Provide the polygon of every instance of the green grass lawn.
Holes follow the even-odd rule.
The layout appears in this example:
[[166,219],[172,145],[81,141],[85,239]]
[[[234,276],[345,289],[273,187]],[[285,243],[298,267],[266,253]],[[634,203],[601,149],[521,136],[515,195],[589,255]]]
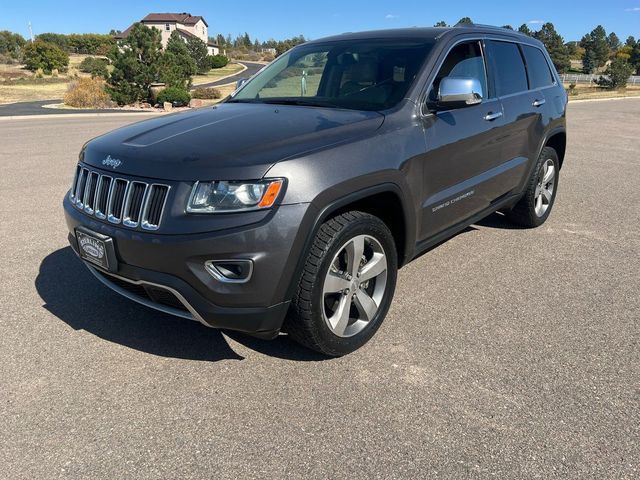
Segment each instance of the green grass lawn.
[[243,70],[243,66],[239,64],[233,63],[229,63],[224,67],[216,69],[211,70],[205,74],[193,76],[193,85],[195,85],[212,82],[226,76],[235,74]]

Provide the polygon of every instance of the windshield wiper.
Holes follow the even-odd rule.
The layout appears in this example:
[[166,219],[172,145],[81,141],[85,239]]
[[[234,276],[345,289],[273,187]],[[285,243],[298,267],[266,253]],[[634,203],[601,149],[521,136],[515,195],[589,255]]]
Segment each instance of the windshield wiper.
[[257,103],[281,105],[312,106],[334,108],[345,108],[329,101],[297,98],[263,98],[261,99],[231,99],[226,102],[229,103]]
[[261,99],[262,102],[269,104],[291,105],[302,106],[312,106],[323,107],[338,108],[342,108],[341,106],[331,102],[323,100],[319,100],[296,98],[275,98],[271,99],[267,98],[268,99]]

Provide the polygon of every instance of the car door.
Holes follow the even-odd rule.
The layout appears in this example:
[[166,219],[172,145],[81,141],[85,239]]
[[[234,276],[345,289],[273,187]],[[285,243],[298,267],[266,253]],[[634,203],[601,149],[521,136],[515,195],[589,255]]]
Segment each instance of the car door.
[[502,162],[502,173],[490,187],[490,195],[494,200],[517,189],[533,161],[543,130],[541,119],[541,109],[544,105],[543,96],[530,89],[524,60],[519,43],[493,39],[487,40],[485,44],[492,82],[496,93],[502,104],[504,119],[501,156]]
[[565,96],[564,89],[559,86],[552,71],[553,66],[549,62],[544,52],[539,48],[535,46],[522,44],[521,48],[525,60],[530,89],[532,90],[534,99],[532,104],[538,115],[539,128],[536,129],[537,137],[536,151],[531,153],[531,157],[537,155],[537,149],[542,141],[544,132],[548,129],[551,124],[560,120],[564,112]]
[[[422,157],[423,173],[423,191],[419,239],[424,240],[466,219],[487,206],[491,200],[487,194],[483,185],[491,174],[491,169],[501,162],[501,132],[504,122],[501,103],[489,92],[486,67],[481,40],[470,40],[456,44],[448,52],[428,90],[425,110],[428,114],[423,117],[426,151]],[[473,77],[479,79],[483,88],[483,98],[481,103],[451,110],[438,110],[437,103],[439,84],[444,77]]]

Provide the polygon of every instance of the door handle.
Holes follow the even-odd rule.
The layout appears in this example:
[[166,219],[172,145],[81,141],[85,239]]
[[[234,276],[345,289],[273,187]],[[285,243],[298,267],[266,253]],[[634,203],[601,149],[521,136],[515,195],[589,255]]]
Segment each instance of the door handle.
[[532,104],[532,106],[537,107],[539,107],[545,104],[546,102],[546,100],[544,99],[540,100],[536,99]]
[[491,112],[482,117],[487,121],[492,121],[498,118],[502,117],[503,113],[501,112],[494,112],[496,113]]

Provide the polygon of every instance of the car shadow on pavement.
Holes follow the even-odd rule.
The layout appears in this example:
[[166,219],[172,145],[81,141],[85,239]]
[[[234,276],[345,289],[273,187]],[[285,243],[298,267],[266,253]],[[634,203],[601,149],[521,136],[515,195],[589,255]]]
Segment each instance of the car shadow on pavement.
[[525,228],[508,220],[504,214],[496,212],[473,224],[475,225],[490,228],[499,229],[520,230]]
[[[94,278],[69,246],[51,253],[42,261],[35,285],[38,293],[44,302],[44,307],[75,330],[84,330],[105,340],[158,356],[213,362],[221,360],[240,360],[245,359],[233,350],[220,330],[208,328],[198,323],[169,315],[138,304],[111,291]],[[304,361],[321,360],[325,358],[296,344],[283,335],[269,342],[238,334],[232,334],[233,339],[251,349],[267,355],[293,360]]]

